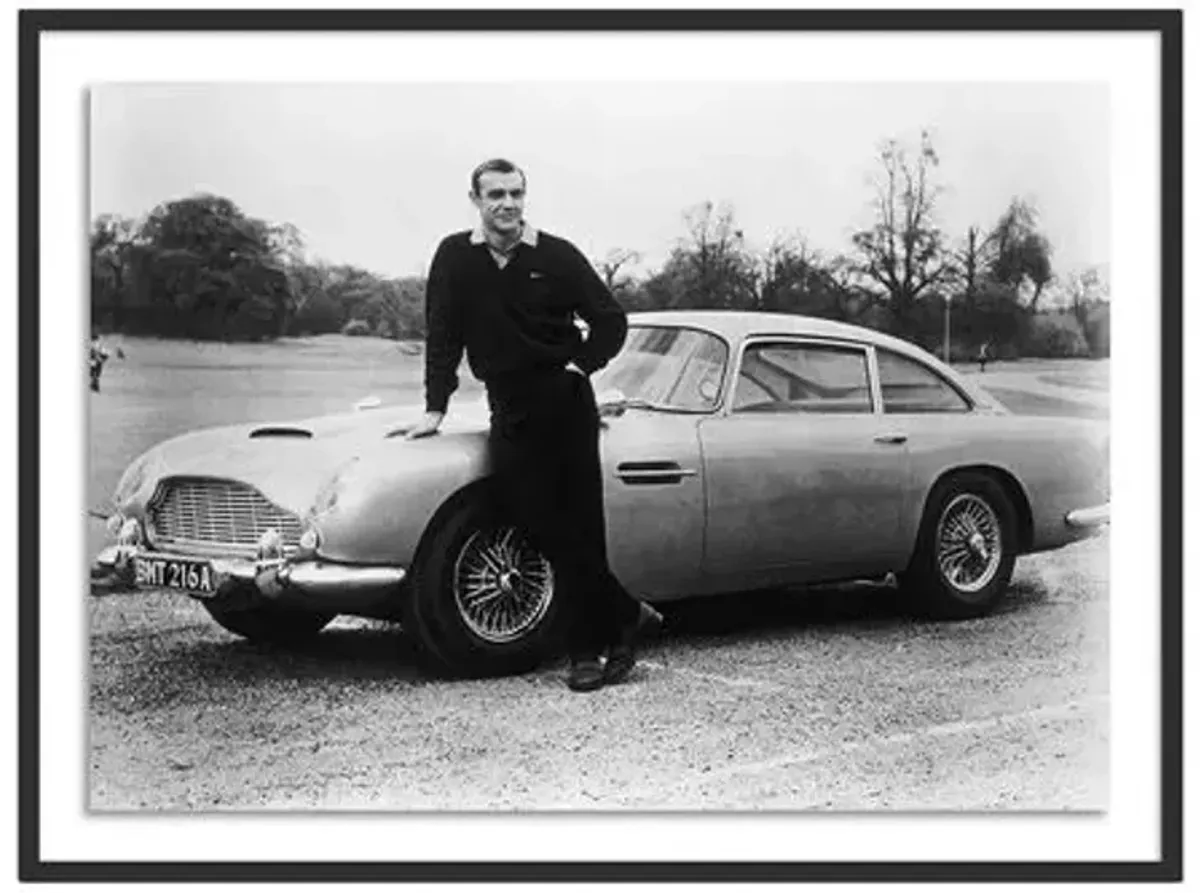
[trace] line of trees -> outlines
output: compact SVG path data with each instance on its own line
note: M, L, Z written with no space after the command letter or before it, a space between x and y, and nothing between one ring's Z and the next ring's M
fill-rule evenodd
M1035 203L1015 196L990 226L970 225L960 239L951 238L938 224L937 208L943 189L936 176L939 160L930 138L925 134L914 152L892 139L880 148L872 191L870 224L854 232L846 252L831 254L814 249L801 234L778 235L761 251L749 246L730 206L705 203L684 213L685 232L660 269L641 279L619 274L632 252L614 251L597 264L620 299L631 309L724 308L793 312L852 322L888 331L940 352L946 348L946 302L950 304L950 353L957 359L973 358L984 344L992 356L1106 356L1109 350L1107 286L1100 270L1092 268L1060 275L1053 269L1051 244L1039 227Z
M140 222L114 215L102 215L94 221L90 239L93 326L105 331L207 340L265 340L284 336L346 331L396 338L421 334L425 282L418 278L384 278L357 266L307 261L301 235L293 225L270 223L247 215L227 197L197 195L161 204Z
M1058 274L1052 264L1052 245L1039 228L1036 205L1014 197L990 226L972 225L957 240L941 229L936 211L944 189L937 176L939 158L928 134L913 149L891 139L880 147L872 186L870 223L854 232L845 252L832 254L813 249L802 233L778 234L762 249L749 244L730 205L704 202L683 213L683 233L659 269L635 275L642 256L633 248L615 248L594 263L615 296L630 310L677 308L753 309L806 314L852 322L895 333L930 349L968 359L985 343L993 357L1108 355L1108 288L1098 268ZM247 340L336 332L403 339L423 336L424 282L420 277L388 278L355 266L310 260L296 227L250 217L226 197L197 195L162 204L140 221L107 214L94 220L91 236L93 326L99 330L194 339ZM946 344L946 305L950 305L950 344Z

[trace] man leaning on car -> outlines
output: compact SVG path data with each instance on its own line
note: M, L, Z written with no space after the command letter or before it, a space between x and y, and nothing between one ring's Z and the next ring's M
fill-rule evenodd
M599 448L599 418L589 376L606 365L622 347L627 331L626 315L581 252L570 241L535 229L524 220L525 173L509 161L495 158L478 166L471 174L469 197L480 215L477 228L444 237L436 250L427 283L426 414L408 436L415 439L437 433L458 383L457 369L465 349L471 371L486 387L490 410L489 448L503 508L550 562L555 572L556 595L565 601L570 669L567 683L575 691L588 691L625 680L635 665L637 644L661 625L661 615L629 594L611 572L608 562ZM590 327L586 339L575 324L576 315Z

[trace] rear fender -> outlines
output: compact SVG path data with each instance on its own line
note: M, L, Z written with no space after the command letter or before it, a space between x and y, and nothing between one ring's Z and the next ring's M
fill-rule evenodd
M997 416L989 420L979 419L980 427L969 440L949 435L955 430L947 428L944 436L935 436L936 429L926 429L912 452L914 498L911 503L913 529L917 532L933 489L950 475L969 470L986 472L996 478L1011 496L1021 524L1020 552L1025 553L1061 547L1082 537L1065 523L1066 512L1106 502L1108 426L1085 420L1038 417Z
M1033 541L1033 515L1028 495L1014 474L1009 470L995 465L974 464L954 467L944 470L926 491L924 498L918 502L919 512L912 527L913 535L909 549L910 560L916 549L921 531L921 526L928 512L930 500L941 485L956 475L966 473L977 473L986 475L997 481L1003 488L1016 512L1018 529L1018 553L1025 553L1031 549Z

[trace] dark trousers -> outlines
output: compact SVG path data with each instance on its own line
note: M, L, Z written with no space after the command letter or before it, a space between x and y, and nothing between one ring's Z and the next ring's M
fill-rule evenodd
M554 571L556 595L566 613L566 644L572 657L593 657L615 642L621 627L636 620L639 604L613 575L608 565L599 442L599 420L590 381L581 375L561 368L507 376L486 383L491 410L490 457L505 512L526 533L532 545L547 557Z

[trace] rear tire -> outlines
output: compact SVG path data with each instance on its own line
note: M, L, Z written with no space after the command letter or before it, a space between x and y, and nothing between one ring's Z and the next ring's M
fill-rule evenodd
M434 670L447 675L476 677L520 674L536 667L557 645L560 608L549 563L513 526L476 498L460 503L436 530L414 566L402 616L403 625L419 647L426 664Z
M965 619L984 615L992 610L1007 590L1015 564L1018 528L1016 511L1003 488L994 478L980 472L961 472L937 484L928 498L915 552L909 567L898 579L907 606L916 614L933 619Z
M201 602L213 620L226 630L251 641L278 644L297 644L313 638L334 618L334 614L321 614L290 609L268 604L261 604L250 606L232 606L224 603L219 599Z

